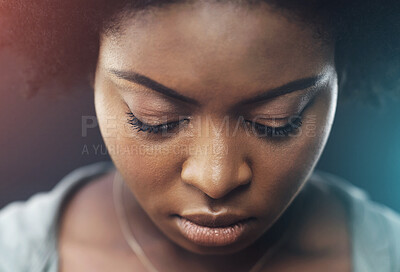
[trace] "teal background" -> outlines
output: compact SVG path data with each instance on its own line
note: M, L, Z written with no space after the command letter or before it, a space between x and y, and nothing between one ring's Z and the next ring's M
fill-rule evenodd
M379 107L375 107L363 104L355 100L351 100L338 104L335 121L332 128L331 134L323 154L316 168L331 172L345 178L361 188L365 188L373 199L400 211L400 101L388 96L382 98L382 103Z

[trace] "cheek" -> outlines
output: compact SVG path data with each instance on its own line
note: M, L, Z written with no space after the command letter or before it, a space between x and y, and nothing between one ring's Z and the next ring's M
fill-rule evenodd
M317 98L312 106L304 112L303 124L296 135L291 138L275 143L266 143L262 149L259 144L252 147L254 156L253 157L254 184L253 188L255 197L258 197L253 200L263 204L258 205L266 209L260 213L268 214L274 216L282 211L283 207L287 206L296 195L307 179L312 172L323 150L330 132L336 106L336 91L330 91L325 93Z
M146 132L138 132L131 127L127 122L126 112L128 111L128 107L122 98L111 85L106 83L96 87L95 100L96 111L101 132L108 151L116 167L121 174L137 200L145 210L149 212L155 210L160 207L160 202L167 201L171 198L166 195L174 188L175 180L179 178L179 159L177 155L179 151L170 147L179 146L172 138L168 141L154 141L146 140L144 136Z
M160 208L160 203L170 200L170 194L180 177L179 162L177 158L168 152L168 148L169 144L148 144L138 141L130 139L131 140L122 140L118 142L119 145L132 151L128 154L116 154L112 157L116 165L119 165L119 169L128 185L138 201L146 211ZM132 133L136 133L134 130Z

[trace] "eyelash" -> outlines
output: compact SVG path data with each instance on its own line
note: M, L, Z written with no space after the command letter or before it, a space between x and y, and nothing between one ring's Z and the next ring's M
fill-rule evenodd
M288 137L290 133L294 132L299 128L301 127L302 123L302 117L300 116L296 116L296 117L292 119L286 124L282 126L276 127L268 126L257 123L247 120L245 120L246 124L251 125L252 125L260 137L272 137L281 136Z
M177 121L156 125L150 125L145 123L141 121L131 112L127 112L128 118L128 123L135 129L139 132L140 131L157 134L158 133L164 133L175 128L181 123L185 121L188 121L190 119L184 119Z
M245 120L244 122L249 125L252 125L258 134L262 137L287 136L291 133L296 131L302 124L302 116L297 116L293 120L285 125L277 127L268 126L253 122L249 120ZM135 129L139 132L140 131L157 134L160 133L164 133L173 129L177 127L179 124L190 120L188 119L184 119L177 121L156 125L150 125L145 123L141 121L131 112L127 112L128 118L128 123Z

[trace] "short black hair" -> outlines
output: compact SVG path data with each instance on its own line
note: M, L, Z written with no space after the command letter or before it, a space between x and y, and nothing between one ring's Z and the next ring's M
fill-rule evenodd
M0 32L1 37L0 46L10 46L29 60L24 77L28 93L32 95L45 88L46 83L54 80L60 83L63 92L73 89L78 85L89 86L89 75L94 73L98 56L100 32L108 30L119 15L125 12L137 11L184 1L184 0L167 1L163 0L6 0L0 0L0 9L5 25ZM298 19L316 26L320 33L327 32L335 39L335 64L339 77L339 97L356 97L361 101L376 102L383 93L394 93L400 98L400 1L396 0L236 0L238 3L251 4L266 3L297 16Z

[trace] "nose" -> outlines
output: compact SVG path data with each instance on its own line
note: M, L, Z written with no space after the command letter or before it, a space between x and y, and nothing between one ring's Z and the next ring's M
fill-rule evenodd
M181 177L182 181L195 187L213 199L217 199L222 198L237 187L248 184L252 178L252 172L249 164L243 153L238 140L232 136L228 137L221 132L215 132L205 137L200 137L195 141L194 154L190 154L184 162L182 166Z

